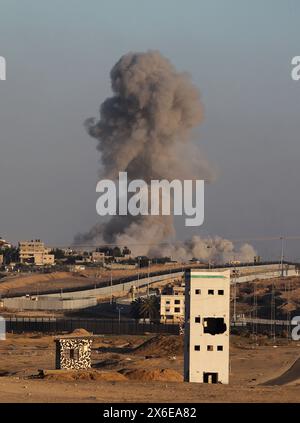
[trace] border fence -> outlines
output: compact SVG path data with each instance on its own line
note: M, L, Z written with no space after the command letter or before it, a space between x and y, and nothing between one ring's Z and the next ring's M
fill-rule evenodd
M83 319L71 318L65 319L41 317L34 318L6 317L6 330L8 333L12 332L16 333L31 332L53 333L70 332L74 331L76 329L84 329L96 335L107 334L141 335L145 333L164 334L179 334L179 326L175 324L140 322L133 320L103 319Z
M11 333L39 332L42 333L61 333L66 332L70 333L76 329L84 329L96 335L120 334L129 335L142 335L147 333L154 334L167 334L180 335L180 325L176 323L143 322L132 319L98 319L66 318L44 317L6 317L6 332ZM289 322L279 320L273 321L266 319L258 319L255 321L251 319L231 322L231 329L232 333L259 333L267 335L289 333L291 329Z

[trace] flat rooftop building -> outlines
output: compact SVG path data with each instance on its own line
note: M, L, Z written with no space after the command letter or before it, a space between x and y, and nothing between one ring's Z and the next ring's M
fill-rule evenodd
M30 240L32 241L19 241L19 249L20 263L27 264L33 264L38 266L49 265L53 265L55 261L54 255L50 254L50 250L45 247L44 243L39 240L34 240L36 241Z
M167 286L163 291L160 297L160 319L161 323L176 323L184 321L185 305L185 288L182 286Z
M204 270L193 270L186 271L185 314L184 377L186 382L209 383L218 383L229 384L229 339L230 317L230 270L219 272Z

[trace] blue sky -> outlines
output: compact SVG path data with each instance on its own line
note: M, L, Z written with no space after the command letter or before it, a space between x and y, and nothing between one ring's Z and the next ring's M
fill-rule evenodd
M0 164L1 234L12 240L39 237L52 244L68 244L77 232L87 230L98 218L95 211L97 174L99 166L95 143L84 131L83 122L87 117L97 116L100 103L110 94L109 70L122 54L132 51L160 50L180 70L189 72L200 91L205 109L205 120L196 132L203 154L218 168L218 179L206 189L206 213L204 225L195 232L234 238L251 238L259 236L298 235L300 204L298 193L300 176L298 172L300 82L291 81L291 57L300 55L299 34L300 3L296 0L229 0L145 1L141 0L113 1L91 0L83 1L0 0L0 54L7 58L7 82L0 82ZM178 228L179 238L188 238L193 232ZM289 253L297 258L299 245L291 244ZM262 247L263 254L268 255L269 249ZM273 254L277 255L277 246L273 246Z

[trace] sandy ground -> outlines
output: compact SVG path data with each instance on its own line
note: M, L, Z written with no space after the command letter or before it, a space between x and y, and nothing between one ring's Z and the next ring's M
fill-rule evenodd
M137 380L112 381L92 380L54 380L31 378L38 373L38 369L53 369L55 355L53 337L34 334L26 335L8 335L7 341L0 341L0 402L300 402L300 374L299 383L295 380L292 384L277 386L263 386L262 383L278 376L288 369L300 355L300 343L283 341L275 349L272 344L255 346L246 338L232 336L230 385L212 385L190 384L182 382L158 381L145 381L142 376ZM169 336L161 337L156 341L144 344L151 337L147 336L106 336L95 340L93 347L93 367L98 371L110 372L143 370L168 369L182 375L183 362L182 351L182 341L179 337ZM269 344L262 340L261 344Z
M113 279L125 278L129 276L137 275L137 269L133 270L111 270L99 267L97 268L86 268L86 270L74 273L70 272L54 272L49 274L35 273L26 273L15 275L9 275L0 280L0 295L4 296L8 294L13 295L23 294L26 293L35 295L47 292L59 292L67 288L71 288L75 290L79 290L88 286L97 286L103 284L109 284L111 275ZM171 271L175 268L175 264L167 265L157 265L151 264L151 272L158 271ZM139 277L147 277L148 273L148 267L139 269Z

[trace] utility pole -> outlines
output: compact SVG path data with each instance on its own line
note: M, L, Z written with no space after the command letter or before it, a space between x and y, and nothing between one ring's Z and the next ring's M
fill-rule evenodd
M121 319L121 310L123 310L123 307L119 306L118 305L117 311L118 309L118 317L119 325L120 327Z
M140 258L138 258L138 265L137 280L137 290L139 294L140 283L139 280L140 262Z
M209 271L211 268L211 260L209 257L208 265ZM212 248L211 245L207 245L206 247L207 249L211 249Z
M149 296L149 292L150 278L150 260L148 260L148 277L147 292L147 296Z
M112 295L112 267L110 270L110 304L112 304L112 298L113 300Z
M272 285L271 302L271 322L272 332L274 344L276 343L276 307L275 290L275 286L274 281Z
M237 279L236 270L236 264L234 267L234 307L233 314L234 322L236 322L236 302L237 290L236 283L237 285L236 277Z
M256 284L254 280L253 285L253 333L255 341L255 344L257 344L257 320L258 316L257 309L257 299Z
M280 262L281 272L281 276L283 279L284 275L284 237L282 236L280 237L281 243L281 258Z
M121 333L121 310L124 308L119 305L117 308L118 312L118 319L119 333Z
M291 312L289 309L290 298L292 286L291 288L291 285L293 282L292 283L289 279L287 289L287 301L288 305L287 314L287 339L288 343L290 339L291 321Z

